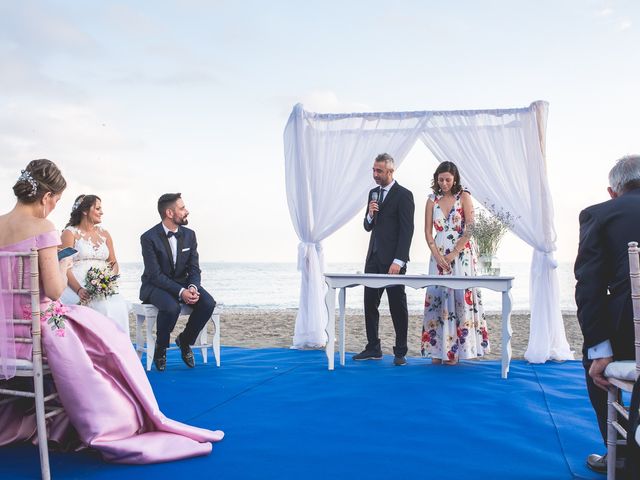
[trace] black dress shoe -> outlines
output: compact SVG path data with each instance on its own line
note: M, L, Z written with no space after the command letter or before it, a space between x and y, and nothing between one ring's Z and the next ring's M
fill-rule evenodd
M407 364L407 363L406 359L404 355L395 355L394 358L393 362L394 366L403 366Z
M158 371L165 371L166 367L166 348L164 348L156 347L154 354L154 362Z
M352 359L357 361L366 360L381 360L382 358L382 352L380 351L370 351L365 349L365 350L360 353L353 356Z
M595 472L600 473L607 474L607 454L605 453L604 455L592 454L588 456L586 462L588 467ZM616 458L616 471L620 472L624 467L624 458Z
M190 368L195 368L195 362L193 353L188 343L181 344L180 335L176 336L176 345L181 349L181 355L182 359L186 365Z

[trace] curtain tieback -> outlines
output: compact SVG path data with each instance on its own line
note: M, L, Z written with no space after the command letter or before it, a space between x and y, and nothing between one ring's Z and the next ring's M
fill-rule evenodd
M305 242L300 242L298 246L298 260L297 269L301 272L307 260L312 249L315 249L320 261L321 266L323 262L322 261L323 249L321 243Z
M554 257L554 252L552 251L546 251L536 250L536 254L537 253L543 256L547 265L553 269L555 269L558 267L558 263L556 259Z

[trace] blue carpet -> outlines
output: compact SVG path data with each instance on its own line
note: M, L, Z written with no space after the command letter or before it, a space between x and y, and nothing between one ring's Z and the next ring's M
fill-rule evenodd
M410 357L408 367L393 367L389 356L378 362L348 362L345 369L338 365L333 373L327 370L325 352L276 349L250 350L225 346L222 352L222 368L199 364L192 371L182 364L177 351L169 352L167 371L161 374L153 370L148 374L163 412L171 418L202 427L225 430L226 438L215 446L211 456L155 465L127 466L106 464L97 454L89 451L71 454L51 453L51 468L54 479L102 479L177 478L196 475L204 479L309 479L410 478L441 479L468 478L501 479L604 479L585 468L585 455L603 450L584 384L583 371L579 361L559 364L530 365L522 361L512 361L509 380L501 380L499 361L465 362L455 367L433 366L426 360ZM37 449L29 444L0 448L0 479L37 478L39 474Z

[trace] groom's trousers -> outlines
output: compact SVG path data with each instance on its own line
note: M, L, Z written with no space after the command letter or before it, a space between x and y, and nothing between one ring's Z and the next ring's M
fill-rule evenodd
M170 335L174 328L178 319L183 303L166 291L158 288L154 288L147 302L152 304L158 308L158 313L156 327L157 331L156 342L156 347L163 348L168 348L170 341ZM216 304L215 299L203 288L199 287L200 298L196 304L189 305L193 310L186 325L184 330L181 334L181 340L189 345L193 345L203 327L211 317Z

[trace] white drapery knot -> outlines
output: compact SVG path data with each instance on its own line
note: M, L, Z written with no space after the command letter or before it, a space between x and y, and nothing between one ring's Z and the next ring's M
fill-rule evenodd
M324 265L323 254L323 248L321 243L307 242L300 242L298 246L298 258L297 267L298 271L302 271L304 267L307 263L311 252L315 251L317 256L319 260L319 265L322 266Z
M553 250L546 251L538 250L536 248L535 252L539 255L542 256L546 265L552 269L556 269L558 267L558 263L556 259L554 258L554 254Z

